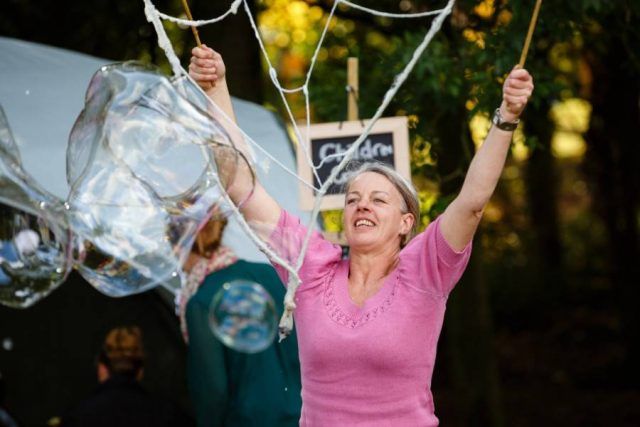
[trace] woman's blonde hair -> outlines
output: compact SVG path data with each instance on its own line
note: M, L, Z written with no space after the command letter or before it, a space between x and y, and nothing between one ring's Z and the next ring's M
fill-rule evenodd
M412 228L409 233L403 236L400 247L404 247L411 239L415 235L420 217L419 201L417 193L413 185L392 168L384 163L378 162L366 162L361 164L351 171L345 184L345 194L347 192L356 177L366 172L371 172L379 174L383 176L389 180L399 192L403 201L403 205L401 208L402 213L410 213L414 218L414 222Z

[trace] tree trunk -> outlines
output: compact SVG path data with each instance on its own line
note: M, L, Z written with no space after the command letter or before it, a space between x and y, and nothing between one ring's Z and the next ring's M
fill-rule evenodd
M452 425L500 427L504 425L504 413L500 393L500 382L495 357L489 295L482 265L482 252L478 233L475 238L476 244L468 267L462 279L449 299L445 327L446 353L449 357L448 364L457 402L455 420L451 420ZM441 149L438 155L438 167L440 176L448 176L461 167L465 171L468 167L473 146L466 121L466 111L462 108L450 115L440 119L438 133L442 138ZM451 180L440 187L443 196L457 193L461 187L463 179L461 174L458 179Z
M554 125L549 118L550 105L547 99L542 99L540 103L529 105L525 124L528 135L535 135L538 143L528 160L525 171L525 181L528 204L529 220L533 230L534 246L531 260L537 264L533 270L540 274L541 291L535 294L545 296L545 303L558 300L557 296L562 292L565 283L564 254L560 238L558 211L558 194L559 184L551 149L551 143Z
M474 252L463 278L449 299L447 315L447 326L451 372L457 399L461 404L456 415L458 425L478 427L500 427L505 425L500 382L495 355L489 297L484 273L482 267L482 250L479 244L474 247ZM480 237L478 232L476 238L478 242Z
M640 158L640 147L638 140L640 133L640 77L628 61L628 54L618 32L611 32L611 38L603 53L593 52L587 57L593 72L592 103L593 108L590 128L587 134L588 149L585 167L594 193L594 205L606 226L610 249L603 256L608 257L613 287L621 316L624 339L627 346L626 363L621 373L629 384L637 384L640 379L640 367L637 362L640 358L640 312L637 307L637 302L640 298L640 289L638 282L640 275L640 260L638 219L640 204L640 176L637 163ZM617 70L613 77L610 70Z

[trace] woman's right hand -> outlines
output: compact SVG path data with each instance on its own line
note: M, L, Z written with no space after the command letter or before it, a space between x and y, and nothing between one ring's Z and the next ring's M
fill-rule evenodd
M240 162L240 167L236 170L234 182L227 190L232 201L240 206L241 211L247 220L263 239L267 239L279 220L281 208L277 203L254 178L254 174L248 162ZM226 74L226 68L221 55L202 43L201 47L193 47L191 61L189 67L189 74L201 87L218 107L229 117L235 120L233 109L225 78ZM221 118L220 122L227 130L234 140L234 145L243 152L245 144L244 139L235 128L226 126L227 122Z
M225 83L226 69L222 56L218 53L204 44L203 45L192 48L192 55L189 67L189 75L200 85L202 89L208 92Z

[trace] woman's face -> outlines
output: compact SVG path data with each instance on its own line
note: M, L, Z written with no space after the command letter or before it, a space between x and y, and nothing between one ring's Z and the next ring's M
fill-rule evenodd
M413 222L413 215L402 212L404 203L400 193L392 183L383 175L373 172L364 172L356 177L352 182L346 194L343 224L347 241L352 250L366 250L384 248L390 244L394 250L400 247L401 236L410 232Z

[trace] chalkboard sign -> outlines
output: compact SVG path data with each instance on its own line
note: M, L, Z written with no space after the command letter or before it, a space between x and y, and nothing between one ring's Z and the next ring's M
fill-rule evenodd
M344 154L366 128L368 121L351 121L347 122L324 123L310 126L307 139L306 126L300 126L303 139L309 141L309 145L298 144L298 168L299 176L315 187L320 188L328 178L334 168L342 161ZM375 161L386 163L393 167L404 177L410 180L410 171L408 151L408 133L406 116L378 119L369 135L360 145L351 160L358 162ZM346 167L338 174L337 178L329 188L321 203L321 210L344 208L344 187L350 168ZM300 184L301 194L300 201L302 210L312 210L316 191L306 185ZM321 165L317 170L317 178L313 173L307 161L308 155L316 166Z

